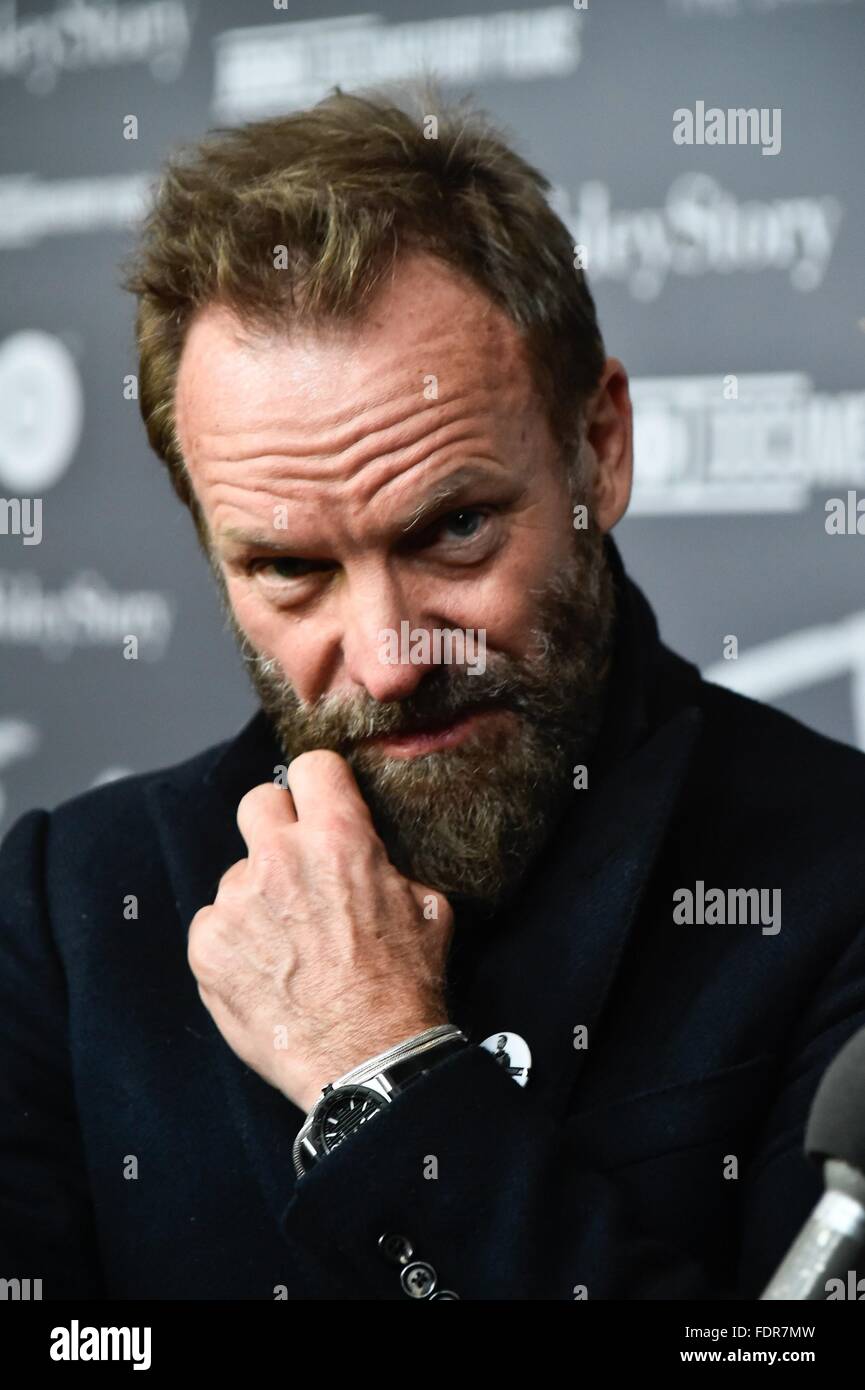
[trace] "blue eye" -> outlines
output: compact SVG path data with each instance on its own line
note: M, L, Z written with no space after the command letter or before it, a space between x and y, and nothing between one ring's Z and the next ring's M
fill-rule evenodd
M457 539L463 540L470 539L477 533L485 517L483 512L473 509L465 509L454 512L442 520L441 531L450 531L456 535Z

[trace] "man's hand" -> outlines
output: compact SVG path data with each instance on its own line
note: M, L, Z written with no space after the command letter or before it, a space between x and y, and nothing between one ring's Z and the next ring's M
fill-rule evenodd
M228 1044L238 1056L303 1110L309 1110L324 1084L415 1033L448 1021L443 999L445 961L453 929L453 913L444 896L404 878L390 862L348 764L335 753L319 750L300 755L288 767L289 791L267 782L250 790L238 804L237 822L249 853L223 874L214 903L197 911L189 928L188 959L203 1001Z

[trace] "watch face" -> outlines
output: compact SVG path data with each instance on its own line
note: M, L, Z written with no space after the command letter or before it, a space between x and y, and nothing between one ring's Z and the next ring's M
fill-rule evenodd
M375 1091L368 1087L359 1085L340 1087L320 1103L315 1123L309 1137L320 1153L327 1153L338 1147L340 1143L385 1108L388 1102Z

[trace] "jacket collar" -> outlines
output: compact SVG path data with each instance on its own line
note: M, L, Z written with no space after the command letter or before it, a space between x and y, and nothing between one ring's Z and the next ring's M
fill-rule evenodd
M603 722L588 768L589 787L573 791L573 801L506 911L487 924L471 923L462 934L457 926L448 964L449 1016L479 1042L497 1032L517 1032L527 1041L532 1054L531 1088L551 1110L564 1111L590 1050L575 1047L574 1027L584 1025L591 1045L676 804L703 720L694 698L700 679L698 668L669 652L660 641L656 619L642 592L627 576L612 538L607 536L607 550L616 589L616 637Z
M476 1043L499 1031L515 1031L527 1040L534 1060L528 1085L550 1111L562 1113L582 1071L677 800L703 718L694 701L700 672L662 646L653 612L639 589L626 575L612 537L606 539L616 590L616 637L603 723L589 768L589 788L574 792L574 800L506 912L487 924L457 925L449 957L447 983L450 1016ZM235 823L236 806L247 789L272 779L283 758L265 713L259 710L196 786L183 785L169 772L147 788L184 932L198 908L213 901L221 874L247 851ZM213 1034L213 1045L235 1119L245 1139L250 1160L277 1216L283 1211L292 1177L291 1144L302 1119L301 1112L245 1066L206 1021ZM588 1029L589 1049L574 1048L574 1027L581 1024Z

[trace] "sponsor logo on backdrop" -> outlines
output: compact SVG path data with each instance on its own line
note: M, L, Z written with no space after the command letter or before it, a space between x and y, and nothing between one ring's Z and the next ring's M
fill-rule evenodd
M585 266L591 282L620 281L637 301L656 300L672 276L697 277L773 271L785 274L794 290L805 293L819 287L829 267L844 209L833 195L741 201L708 174L685 173L672 182L662 208L614 209L612 191L601 181L589 181L578 189L575 203L568 189L558 185L550 193L550 203L569 229L576 243L586 248ZM0 250L28 246L46 236L128 229L140 221L150 203L160 176L141 172L129 175L48 181L29 173L0 176Z
M855 745L865 752L865 609L837 621L800 630L740 652L735 662L722 660L702 672L706 679L751 698L771 703L820 683L849 676Z
M119 652L126 637L132 633L138 640L137 652L147 660L160 660L165 653L174 625L175 603L169 596L153 590L123 591L112 589L106 580L94 572L80 572L55 591L47 591L40 576L33 573L0 571L0 646L37 648L48 658L64 659L77 649L107 648Z
M633 378L635 475L630 515L729 512L779 512L801 510L808 506L813 490L828 485L865 485L865 391L815 392L805 373L738 374L735 400L724 397L724 376Z
M239 121L316 103L335 83L348 88L377 83L396 82L416 77L419 70L432 70L443 83L535 79L572 74L580 62L580 17L572 5L391 22L374 13L227 30L216 37L212 110L217 119Z
M83 394L77 367L72 354L60 338L42 331L21 331L0 342L0 489L22 494L35 494L53 486L69 467L79 441L83 419Z
M667 0L667 8L672 15L690 18L736 18L751 14L765 14L788 9L805 8L812 10L819 6L826 7L844 6L861 3L861 0Z
M181 74L189 47L192 24L198 6L183 0L147 0L143 3L112 3L108 0L90 4L87 0L74 0L34 15L19 15L16 0L7 0L0 9L0 77L21 77L29 92L42 96L54 90L60 73L76 73L146 63L155 79L171 82Z
M0 176L0 250L31 246L45 236L120 230L125 230L139 221L147 209L156 180L155 175L138 173L130 175L53 180L41 180L31 173Z
M585 265L590 282L613 281L622 283L636 300L651 301L658 297L672 275L692 279L705 275L773 271L785 274L795 291L806 292L816 289L824 279L834 248L844 208L838 199L832 195L740 200L715 178L703 173L687 172L672 181L662 208L615 209L611 189L601 181L589 181L579 188L574 208L569 191L559 185L551 192L550 203L571 231L576 244L586 247Z

